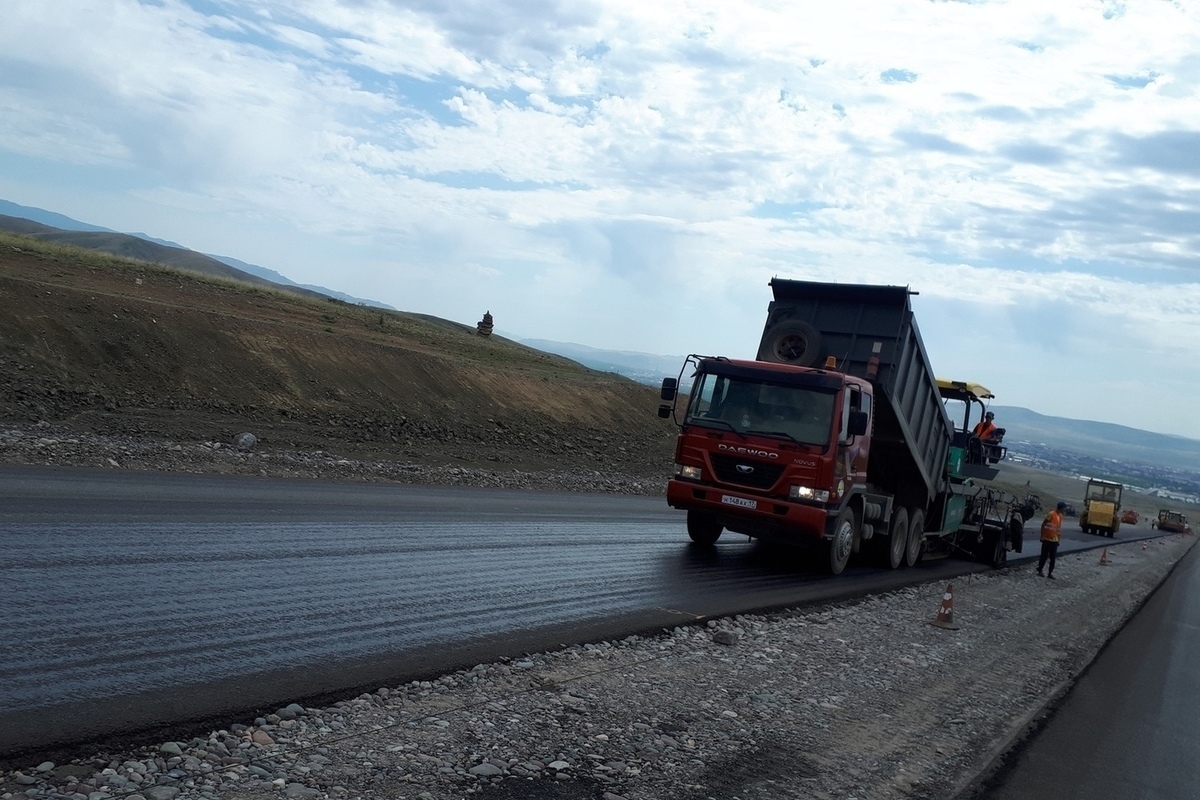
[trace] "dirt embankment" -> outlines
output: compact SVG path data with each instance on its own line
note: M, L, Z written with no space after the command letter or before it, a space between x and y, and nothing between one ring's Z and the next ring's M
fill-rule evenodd
M669 469L674 427L656 417L657 395L649 388L495 336L482 337L471 327L429 317L305 297L3 234L0 238L0 420L23 425L45 421L59 429L180 441L228 441L242 431L255 433L262 448L329 451L353 457L519 469L592 469L663 475Z

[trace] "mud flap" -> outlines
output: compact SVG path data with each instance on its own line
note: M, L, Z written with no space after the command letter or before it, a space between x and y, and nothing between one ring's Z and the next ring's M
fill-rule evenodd
M1023 549L1023 540L1024 528L1023 521L1017 517L1014 517L1009 519L1009 538L1012 552L1021 553Z

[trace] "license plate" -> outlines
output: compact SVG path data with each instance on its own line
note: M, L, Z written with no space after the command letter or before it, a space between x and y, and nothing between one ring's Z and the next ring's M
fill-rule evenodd
M729 495L722 495L721 502L725 504L754 510L757 506L757 501Z

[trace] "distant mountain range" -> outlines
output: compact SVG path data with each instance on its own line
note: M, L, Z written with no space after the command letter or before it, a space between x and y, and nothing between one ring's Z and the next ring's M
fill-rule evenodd
M1033 442L1061 442L1067 438L1075 447L1087 450L1101 449L1128 457L1135 455L1141 460L1160 460L1164 455L1200 457L1200 441L1180 436L1160 434L1117 424L1066 418L1043 415L1022 407L992 406L997 422L1008 430L1008 437ZM1200 460L1194 466L1200 467Z
M1116 424L1049 416L1021 407L991 406L1000 426L1006 429L1005 442L1013 452L1022 452L1042 460L1051 460L1054 453L1070 453L1085 457L1086 468L1096 474L1102 473L1104 461L1162 465L1167 469L1200 472L1200 441L1178 436L1163 435ZM650 386L659 386L664 377L679 377L685 356L665 356L634 352L602 350L578 344L536 339L523 339L522 344L569 358L594 369L616 373ZM1063 458L1055 465L1066 470L1068 463L1080 468L1078 459Z
M568 343L539 339L519 339L520 344L568 358L593 369L619 374L647 385L660 386L664 377L678 377L686 356L668 356L626 351L612 351L599 349L575 343Z
M994 406L998 423L1008 431L1005 440L1011 451L1032 454L1038 460L1053 459L1056 452L1083 455L1083 467L1078 459L1061 459L1056 465L1063 469L1089 469L1099 475L1110 461L1114 471L1121 462L1154 465L1173 474L1181 470L1185 483L1200 473L1200 441L1149 432L1121 425L1048 416L1020 407ZM355 304L397 310L378 301L365 300L319 286L299 284L274 271L233 258L203 254L142 233L121 233L72 219L61 214L0 200L0 229L125 256L271 286L303 294L335 298ZM526 346L571 359L590 368L618 374L648 386L658 387L664 377L680 377L686 391L690 376L679 374L686 356L657 355L639 352L605 350L578 344L539 339L518 340Z
M301 294L334 298L354 304L396 310L391 306L376 301L359 298L320 286L298 283L273 270L228 257L199 253L172 242L140 233L124 233L78 221L58 213L0 200L0 229L61 243L220 276L252 283L267 284Z

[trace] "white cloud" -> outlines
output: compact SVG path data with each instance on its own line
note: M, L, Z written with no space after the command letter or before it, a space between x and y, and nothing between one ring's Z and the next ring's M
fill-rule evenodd
M49 15L37 0L16 0L0 28L0 177L0 194L99 224L141 230L278 269L290 277L473 323L490 303L500 327L519 319L523 335L580 340L593 346L653 352L753 352L773 275L910 285L941 312L928 326L931 352L945 351L949 368L979 365L965 341L990 340L1004 358L993 382L1034 388L1054 365L1118 357L1152 366L1163 387L1108 379L1081 394L1112 399L1116 384L1134 400L1101 418L1164 430L1199 387L1174 372L1200 327L1200 19L1195 4L1062 2L810 2L486 0L331 0L218 2L78 0ZM987 321L991 327L944 324L948 316Z

